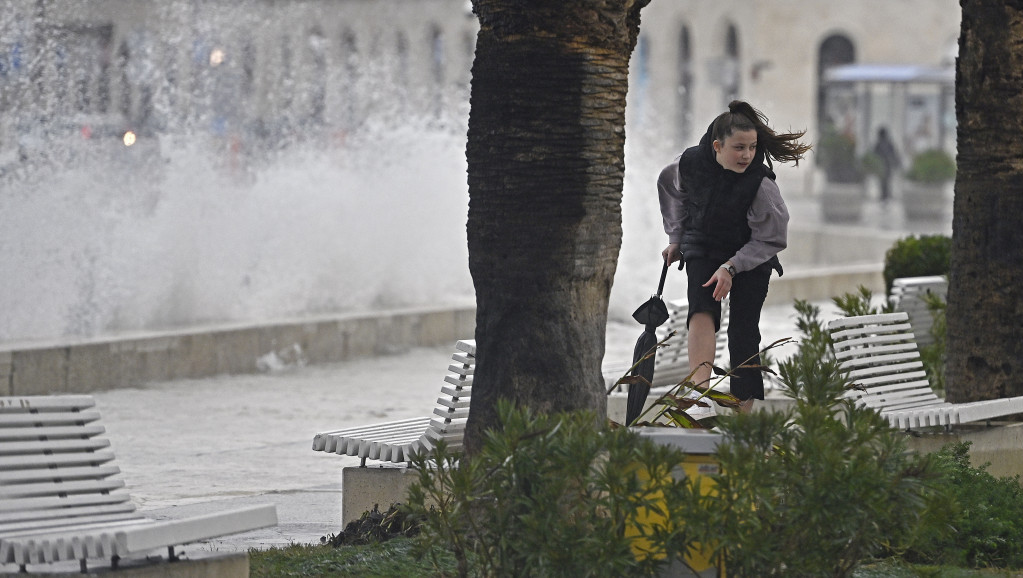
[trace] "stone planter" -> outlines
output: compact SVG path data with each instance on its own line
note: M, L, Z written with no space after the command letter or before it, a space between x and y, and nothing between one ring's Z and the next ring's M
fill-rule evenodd
M866 188L864 182L852 183L838 183L826 181L822 193L820 203L823 219L828 222L837 222L852 223L859 222L862 217L864 204L866 199Z
M902 192L902 200L905 218L910 221L939 221L944 219L950 206L949 183L922 183L908 180L903 183Z

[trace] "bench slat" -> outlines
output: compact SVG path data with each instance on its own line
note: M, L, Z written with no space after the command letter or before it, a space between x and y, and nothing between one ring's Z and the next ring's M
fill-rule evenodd
M445 408L434 408L433 415L446 419L454 419L467 418L469 413L469 408L468 404L463 409L457 410L453 410Z
M114 455L110 452L102 451L87 453L74 453L43 455L24 455L0 457L0 470L57 467L68 465L101 464L114 460Z
M78 438L93 437L105 433L105 428L100 425L87 425L85 426L54 426L45 428L33 427L0 427L0 443L10 441L25 440Z
M0 502L0 513L7 514L21 513L21 519L34 513L47 510L56 510L70 507L125 503L131 499L128 493L112 492L108 494L80 495L71 495L63 497L51 497L25 498L17 500L8 500Z
M6 397L0 398L0 414L15 413L78 410L95 407L94 397L87 395L62 395L60 396L38 396Z
M39 469L9 470L0 471L0 484L13 484L52 480L53 481L84 479L100 479L112 476L120 473L120 468L115 465L94 466L46 467Z
M89 453L111 446L107 439L93 438L91 439L65 439L34 441L13 441L0 444L0 456L15 456L31 454L70 453Z
M871 355L875 355L884 353L917 352L917 349L914 343L900 339L892 341L877 341L871 344ZM849 342L844 342L835 346L835 352L837 360L842 360L846 358L855 357L862 355L858 347L846 347Z
M63 532L73 532L79 529L85 529L99 525L108 526L131 523L133 524L146 519L143 514L135 510L102 514L82 515L72 517L71 521L64 519L32 521L13 524L4 524L5 531L0 532L0 541L9 536L22 536L45 532L53 532L56 528Z
M103 480L79 480L64 482L44 482L25 484L0 485L0 500L20 499L19 498L82 493L101 493L123 488L125 484L122 480L111 479Z
M30 531L35 531L48 528L56 528L76 523L78 519L90 519L97 516L110 517L139 518L143 517L130 502L103 506L94 506L37 512L35 516L18 516L14 514L0 514L0 523L2 527L1 536L9 536Z
M100 419L99 413L94 411L84 411L82 412L62 412L40 413L7 413L1 414L0 427L48 426L63 425L73 425L93 422Z
M448 365L448 371L457 375L464 376L472 376L474 373L474 365L459 364L461 365Z

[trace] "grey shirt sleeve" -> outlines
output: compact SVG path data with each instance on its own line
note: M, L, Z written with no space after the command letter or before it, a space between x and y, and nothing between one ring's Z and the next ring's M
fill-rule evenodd
M730 260L738 272L751 270L770 259L787 246L787 230L789 215L775 180L765 177L747 214L748 223L752 232L750 241L739 250ZM679 156L673 162L662 169L658 177L657 186L664 231L668 235L669 243L681 243L683 232L682 224L685 213L685 203L686 195L679 182L678 162Z
M680 244L682 237L682 224L684 215L685 195L679 181L678 163L681 155L678 155L673 162L662 169L657 180L657 187L664 230L669 239L669 243Z
M776 182L765 177L747 214L748 222L752 232L751 238L730 260L738 272L751 270L775 256L787 246L787 228L789 220L788 211Z

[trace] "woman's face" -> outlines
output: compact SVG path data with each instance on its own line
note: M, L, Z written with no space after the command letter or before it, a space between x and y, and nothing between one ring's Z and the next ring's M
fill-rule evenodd
M754 129L746 131L737 131L723 140L725 141L714 140L713 145L717 162L726 169L742 174L751 163L756 152L757 142L757 133Z

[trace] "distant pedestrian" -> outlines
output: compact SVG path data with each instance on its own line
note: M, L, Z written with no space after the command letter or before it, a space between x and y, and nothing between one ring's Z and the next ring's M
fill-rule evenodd
M893 173L901 169L901 159L885 127L879 127L877 134L877 139L873 151L880 159L882 164L882 174L880 175L881 193L881 202L887 202L891 197L891 181Z

